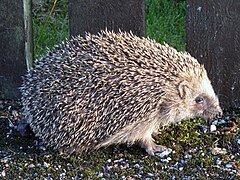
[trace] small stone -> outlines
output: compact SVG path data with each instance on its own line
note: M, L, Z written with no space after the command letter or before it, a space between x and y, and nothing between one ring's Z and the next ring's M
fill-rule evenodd
M236 143L240 145L240 139L236 139Z
M213 125L217 125L218 124L218 120L216 120L211 123Z
M193 156L187 153L184 155L185 160L186 159L191 159L192 157Z
M107 171L108 170L110 170L114 167L112 166L106 166Z
M44 162L43 166L44 164L44 167L48 168L50 165L49 163Z
M184 166L185 162L182 158L181 160L181 164L183 164Z
M31 164L27 167L30 168L34 168L36 166L33 164Z
M203 133L207 133L209 130L209 128L205 126L202 126L202 131Z
M40 146L39 149L45 151L46 151L46 148L44 146Z
M164 151L162 152L157 152L156 155L160 157L161 158L162 158L169 155L172 151L172 149L168 148Z
M217 129L216 125L212 125L214 124L210 125L210 132L216 131Z
M227 122L224 120L219 120L221 121L217 124L225 124Z
M223 162L219 159L217 159L216 162L217 165L219 165Z
M177 161L173 166L175 168L177 168L179 164Z
M181 167L180 166L179 171L182 171L183 169L183 167Z
M170 163L168 162L172 160L171 157L167 157L166 159L161 159L161 162L166 163L164 164Z
M111 159L108 159L107 162L110 163L111 163Z
M189 176L185 176L181 179L184 180L190 180L193 179Z
M226 152L228 151L224 148L220 148L216 147L211 150L211 151L213 155L224 154L228 153Z
M119 158L121 159L114 160L114 163L121 162L125 160L123 158Z
M227 165L226 163L226 168L232 168L232 164L228 163Z
M1 176L4 177L6 176L6 173L4 169L1 173Z
M10 159L11 158L5 157L1 159L0 162L3 163L7 163Z
M17 111L16 110L12 110L12 116L15 118L19 117L19 115Z
M138 164L136 164L132 167L136 168L140 168L140 165Z
M147 174L151 177L154 177L154 174L153 173L149 173Z
M166 164L170 162L169 161L168 159L161 159L161 162L166 163Z
M196 173L198 171L197 168L195 168L191 171L194 173Z
M66 174L67 173L62 173L59 175L60 177L61 180Z
M103 177L104 174L101 172L98 174L98 177Z
M8 118L9 126L10 128L14 128L15 127L12 121Z
M237 170L233 169L232 170L233 173L237 173Z
M44 180L53 180L53 178L49 177L45 177Z
M226 116L225 118L226 120L230 120L230 116Z

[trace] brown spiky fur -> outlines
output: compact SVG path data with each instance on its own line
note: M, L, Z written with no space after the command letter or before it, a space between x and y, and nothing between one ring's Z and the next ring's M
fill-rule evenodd
M165 147L154 143L151 135L157 131L159 127L197 116L211 117L221 113L218 100L214 92L203 65L187 53L179 52L165 44L163 45L147 38L140 38L128 33L115 33L103 31L96 35L87 34L85 38L81 37L74 37L68 42L58 45L35 63L35 68L26 75L21 89L22 95L23 113L30 121L30 125L34 133L42 139L48 146L70 153L94 149L113 144L126 143L130 144L140 143L150 155L165 148ZM202 97L204 102L196 103L196 97Z

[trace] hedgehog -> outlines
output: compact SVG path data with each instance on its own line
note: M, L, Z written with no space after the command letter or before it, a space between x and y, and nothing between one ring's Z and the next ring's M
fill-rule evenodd
M166 44L161 44L149 38L135 36L130 32L113 32L105 30L95 34L86 33L85 37L76 36L58 45L37 60L33 69L28 72L24 77L23 83L20 89L22 94L22 113L29 121L30 126L35 135L45 143L47 147L69 154L93 150L112 145L123 144L133 145L138 144L151 156L168 148L163 145L159 145L154 142L154 137L162 127L188 119L196 117L213 118L222 114L222 110L219 104L219 100L214 91L204 66L188 53L178 51Z

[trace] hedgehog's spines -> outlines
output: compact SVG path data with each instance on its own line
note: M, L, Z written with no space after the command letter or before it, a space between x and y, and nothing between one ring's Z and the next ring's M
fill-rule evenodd
M49 146L64 152L80 152L115 143L127 143L131 144L137 142L150 144L147 151L151 152L156 147L152 141L151 134L161 126L202 113L194 103L195 95L204 95L211 101L218 103L203 66L187 53L178 52L166 44L162 45L148 38L140 38L130 33L123 32L115 33L106 30L94 35L86 33L85 37L77 36L56 46L35 62L35 68L26 75L21 90L22 94L23 114L31 120L30 125L35 133ZM187 86L181 88L189 94L185 100L178 95L179 83L186 80Z

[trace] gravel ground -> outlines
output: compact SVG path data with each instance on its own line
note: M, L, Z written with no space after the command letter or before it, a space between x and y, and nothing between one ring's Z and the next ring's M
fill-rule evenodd
M173 125L161 131L157 142L169 147L168 151L160 153L153 157L147 155L144 150L137 146L128 147L124 145L116 146L98 150L90 153L67 156L58 153L46 148L40 140L34 137L33 133L27 132L23 137L17 130L17 124L20 119L20 106L18 102L0 100L0 179L92 179L170 179L181 179L185 180L192 179L238 179L240 174L240 128L239 124L240 120L240 110L226 112L223 118L210 121L210 122L200 119L189 120L183 123L177 125Z

